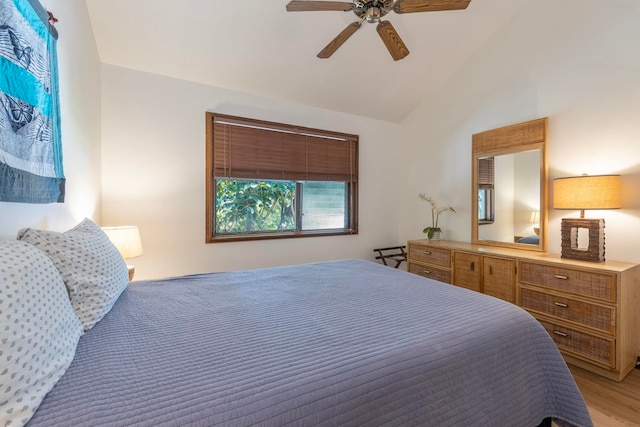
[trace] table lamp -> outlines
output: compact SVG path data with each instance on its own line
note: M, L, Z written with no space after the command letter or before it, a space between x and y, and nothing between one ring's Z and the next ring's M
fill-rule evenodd
M115 227L102 227L102 229L121 254L124 259L134 258L143 255L143 250L139 230L137 226L119 226ZM130 282L133 278L136 267L128 264L129 278Z
M540 212L538 211L532 211L530 217L530 221L533 225L533 230L535 234L535 235L539 235L540 229L540 224L539 226L540 220Z
M584 175L575 177L558 178L554 180L554 209L581 210L580 219L563 218L561 225L561 246L562 250L561 257L566 258L597 262L605 262L604 223L604 219L584 219L584 210L592 210L615 209L621 208L620 181L620 175ZM584 232L588 232L588 247L579 247L579 235Z

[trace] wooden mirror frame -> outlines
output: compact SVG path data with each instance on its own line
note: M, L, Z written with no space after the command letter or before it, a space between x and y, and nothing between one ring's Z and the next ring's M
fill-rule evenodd
M548 191L547 181L548 177L547 149L548 135L548 118L544 118L478 133L472 136L472 243L478 244L538 251L546 251L547 245L547 229ZM539 245L479 239L478 200L478 164L480 158L540 149L540 218Z

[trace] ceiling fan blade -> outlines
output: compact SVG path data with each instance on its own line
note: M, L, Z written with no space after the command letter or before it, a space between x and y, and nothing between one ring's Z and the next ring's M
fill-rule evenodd
M293 0L287 4L286 9L289 12L312 11L351 11L353 7L353 2L325 1L315 1Z
M377 26L377 31L395 62L404 58L410 53L406 46L392 25L389 21L381 21Z
M325 59L330 57L343 44L360 28L361 24L360 22L354 22L350 24L341 32L321 51L317 55L317 57Z
M405 13L428 12L437 11L460 10L466 9L471 0L396 0L394 7L394 11L400 14Z

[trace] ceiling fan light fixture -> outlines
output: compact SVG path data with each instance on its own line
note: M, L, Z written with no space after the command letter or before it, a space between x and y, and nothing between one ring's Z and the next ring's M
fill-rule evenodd
M365 2L357 0L353 2L353 13L361 19L366 20L371 23L379 22L380 18L384 16L393 10L394 2L392 0L369 1Z
M375 23L379 22L382 15L380 9L376 7L371 7L366 11L365 18L368 23Z
M288 12L311 11L352 11L361 21L352 23L333 39L317 56L321 58L329 58L360 26L360 22L377 23L377 31L395 62L409 55L409 51L399 35L389 21L384 21L380 19L393 10L397 14L457 10L465 9L472 0L354 0L348 1L306 0L291 0L286 7Z

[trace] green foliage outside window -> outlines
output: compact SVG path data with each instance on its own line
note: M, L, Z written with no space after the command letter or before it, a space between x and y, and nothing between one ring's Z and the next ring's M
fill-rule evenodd
M296 230L295 205L296 183L288 181L266 181L223 179L216 179L216 233L231 233Z

